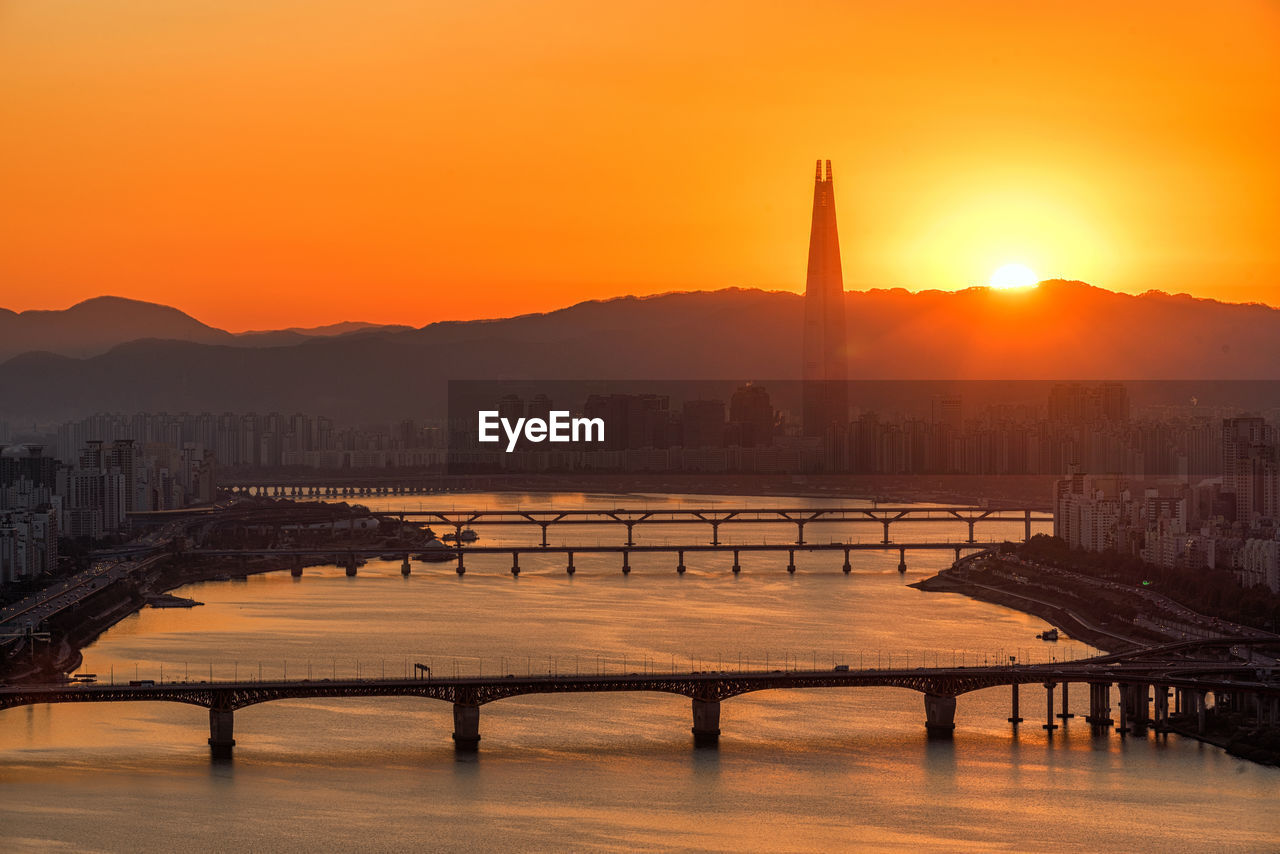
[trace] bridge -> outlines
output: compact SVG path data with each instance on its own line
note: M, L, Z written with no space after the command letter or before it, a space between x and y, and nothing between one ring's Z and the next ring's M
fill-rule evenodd
M709 507L705 508L492 510L393 509L373 512L373 516L402 523L411 520L441 524L454 529L455 543L449 550L436 549L430 559L456 561L457 574L465 574L465 555L509 554L512 575L520 575L520 555L533 552L565 554L567 573L575 574L574 554L611 553L621 554L623 574L629 573L632 553L661 552L675 554L677 573L684 573L686 552L733 552L733 572L740 572L742 552L789 552L788 571L795 573L795 551L843 551L843 571L851 572L850 553L859 550L899 550L899 571L906 572L906 551L944 549L953 551L958 561L963 553L984 550L1000 544L995 539L978 539L975 527L982 523L1015 523L1023 526L1023 540L1031 539L1032 523L1051 523L1053 517L1031 508L933 507L898 506L806 508ZM295 575L301 573L301 559L337 554L350 575L356 575L357 559L382 554L401 554L403 574L411 573L410 549L340 548L334 549L191 549L188 554L215 557L239 558L280 556L297 559ZM479 526L537 526L541 534L539 546L473 546L462 540L463 530ZM623 526L626 540L616 545L549 545L548 532L554 526L585 526ZM796 535L793 543L731 543L721 540L721 526L742 524L795 526ZM883 534L877 543L845 541L816 542L804 539L807 525L835 524L880 524ZM636 543L636 527L667 525L709 527L710 543L666 544ZM963 523L968 536L946 541L916 539L895 542L891 535L892 524Z
M433 678L425 667L425 678L200 682L138 682L128 685L75 684L0 687L0 710L41 703L104 702L177 702L209 709L209 747L214 758L230 758L234 744L234 712L249 706L283 699L413 697L443 701L453 704L453 739L457 752L478 750L481 705L527 694L631 692L659 692L690 697L694 746L715 746L719 739L721 702L746 693L782 689L891 687L917 691L924 696L925 728L931 736L950 737L959 695L999 686L1012 686L1010 723L1020 724L1018 686L1041 683L1046 690L1045 730L1055 731L1055 688L1061 685L1061 711L1056 717L1064 722L1073 716L1068 707L1069 683L1089 685L1089 722L1096 732L1112 727L1111 687L1119 686L1119 733L1144 732L1149 723L1159 731L1169 729L1172 714L1195 716L1201 733L1205 732L1208 694L1214 694L1215 704L1250 712L1259 727L1280 725L1280 685L1271 670L1220 656L1189 658L1185 654L1277 644L1277 640L1226 638L1170 645L1076 661L1047 664L899 669L849 669L841 664L830 670L717 671Z
M975 542L975 526L984 522L1022 523L1025 539L1031 539L1031 523L1052 523L1053 515L1031 508L929 507L907 506L839 507L813 508L776 508L724 507L596 510L592 509L500 510L428 510L396 509L375 511L374 515L385 518L420 519L453 528L458 534L466 527L489 525L535 525L541 528L542 545L546 546L548 529L554 525L598 525L625 526L627 546L634 545L634 528L643 525L698 525L710 527L711 545L718 545L721 525L756 524L796 526L796 545L805 545L805 526L824 523L879 524L883 529L882 544L890 545L890 525L929 522L958 522L967 524L968 542Z
M931 550L953 551L958 561L963 552L977 552L997 547L1002 543L978 541L912 541L887 544L877 543L845 542L790 544L715 544L503 546L479 546L459 544L427 551L424 556L420 549L363 547L195 548L173 553L179 557L204 557L242 560L241 571L248 573L248 558L287 558L292 561L291 572L296 578L301 576L304 562L333 562L344 567L348 576L356 576L360 560L391 555L401 560L401 573L406 576L412 573L411 560L415 552L427 562L455 563L454 570L458 575L466 574L466 556L502 554L511 556L511 575L520 576L520 559L522 555L564 554L566 561L566 571L570 576L576 573L575 554L617 554L621 556L621 570L624 575L631 572L631 555L663 553L676 555L676 572L682 575L687 571L685 553L733 553L732 573L742 572L741 553L788 553L787 573L796 573L795 552L843 552L842 570L847 574L852 571L851 552L899 550L898 571L906 573L906 551Z
M969 543L976 541L976 526L981 523L1022 523L1024 539L1030 539L1032 523L1052 523L1053 515L1039 508L1007 507L938 506L934 507L877 505L866 507L842 506L807 508L710 507L700 508L581 509L497 510L415 509L408 507L373 511L372 515L383 519L416 520L439 524L460 533L465 527L534 525L541 529L541 544L546 546L549 527L568 525L606 525L626 528L626 545L634 545L634 530L639 526L666 525L700 525L710 528L711 544L718 545L721 525L752 524L795 526L796 544L803 545L806 526L827 523L858 524L879 524L883 530L881 543L890 544L890 527L895 524L951 522L966 524Z

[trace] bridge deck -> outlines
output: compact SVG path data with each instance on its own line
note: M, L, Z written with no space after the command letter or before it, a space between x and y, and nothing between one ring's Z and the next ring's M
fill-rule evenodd
M229 758L236 742L233 735L235 710L260 703L297 698L381 697L402 696L442 700L453 703L454 745L460 753L478 749L480 705L525 694L624 692L661 692L691 697L694 745L710 746L719 742L720 701L749 692L772 689L891 687L911 689L923 693L927 731L933 736L950 737L958 694L1001 685L1013 685L1011 722L1018 723L1018 685L1037 682L1045 684L1047 701L1045 730L1054 730L1054 688L1062 683L1063 721L1068 717L1066 683L1090 683L1090 720L1095 727L1110 726L1110 685L1121 684L1120 733L1127 733L1126 710L1132 708L1134 729L1145 727L1149 685L1156 685L1156 726L1168 727L1170 688L1191 689L1187 704L1198 711L1203 732L1205 691L1226 692L1229 697L1253 696L1258 719L1280 716L1280 684L1259 668L1236 661L1151 661L1148 657L1160 651L1147 649L1119 659L1113 656L1052 664L964 668L866 669L670 672L473 676L441 679L429 677L414 679L176 682L127 685L33 685L0 687L0 709L43 703L147 701L179 702L209 709L209 748L214 759ZM1233 639L1244 645L1257 645L1256 639Z
M710 506L699 508L540 509L536 510L433 509L391 508L372 511L376 516L435 519L452 524L488 525L549 524L743 524L805 524L821 522L870 523L925 521L961 521L1052 522L1052 514L1036 508L987 508L968 506L787 507L775 508Z
M437 550L441 555L528 554L550 553L554 554L623 553L730 552L782 552L938 550L979 550L993 548L1003 543L994 541L946 541L877 542L779 543L707 544L573 545L520 545L484 546L468 545ZM183 553L192 556L226 557L245 556L365 556L387 554L405 555L422 552L422 547L400 548L359 546L348 547L336 544L330 547L241 549L191 549Z
M1107 683L1134 681L1205 690L1247 690L1280 697L1280 684L1252 679L1258 668L1239 662L1181 661L1155 663L1148 661L1116 661L1110 657L1052 664L980 667L671 672L654 673L509 675L438 678L186 681L139 685L41 685L0 687L0 709L40 703L142 701L182 702L210 708L235 709L264 702L295 698L415 696L474 706L524 694L626 692L665 692L713 702L754 691L780 689L897 687L933 695L954 697L967 692L1004 685L1072 682Z

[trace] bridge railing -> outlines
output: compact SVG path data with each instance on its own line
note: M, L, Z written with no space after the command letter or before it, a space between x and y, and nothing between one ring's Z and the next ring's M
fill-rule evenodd
M545 655L443 656L431 653L374 658L224 660L196 662L151 661L111 664L104 668L86 663L79 669L82 674L94 673L93 684L203 684L288 681L292 680L331 681L426 678L425 673L441 678L612 676L687 673L756 674L834 670L888 670L1039 665L1079 661L1095 657L1101 653L1083 644L1071 642L1052 648L1025 647L981 650L969 648L902 650L870 649L794 652L751 651L706 655L671 653L637 654L560 653Z

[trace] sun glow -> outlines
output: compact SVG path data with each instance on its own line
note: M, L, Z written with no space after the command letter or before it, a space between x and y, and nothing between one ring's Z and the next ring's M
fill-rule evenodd
M1038 277L1034 271L1022 264L1011 263L1002 266L992 273L989 284L992 289L1011 289L1032 287L1038 284Z

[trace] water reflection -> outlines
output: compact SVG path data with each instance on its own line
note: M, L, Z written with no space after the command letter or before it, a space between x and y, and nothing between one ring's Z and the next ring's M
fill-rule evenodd
M450 704L414 698L293 700L248 707L236 712L234 762L210 764L206 710L173 704L85 704L0 711L0 826L23 847L184 851L193 839L235 839L242 848L352 848L818 850L981 850L1044 847L1049 825L1054 848L1070 851L1183 849L1204 838L1224 850L1264 850L1274 842L1274 797L1280 774L1185 740L1092 735L1079 717L1051 738L1043 731L1044 697L1024 689L1022 727L1010 727L1007 687L961 695L951 741L926 739L921 694L897 689L765 691L723 702L719 749L694 749L688 697L654 694L525 696L482 706L479 755L454 755ZM1039 619L957 596L921 593L904 584L949 563L949 553L913 555L904 580L894 551L858 553L847 577L838 557L797 554L797 575L785 573L786 556L753 556L735 577L731 555L700 555L681 579L668 557L637 556L627 577L612 557L577 556L577 575L567 576L562 556L521 556L522 576L511 579L509 558L474 559L461 579L446 566L419 565L404 579L396 562L371 561L352 579L336 568L313 568L296 580L286 572L177 590L207 604L189 611L148 609L111 629L86 652L86 669L120 679L159 674L207 678L403 674L419 661L440 672L630 671L851 664L911 666L1045 657L1083 645L1038 643ZM546 503L625 507L634 497L557 496ZM484 529L485 543L525 535ZM511 504L511 496L476 496L474 503Z

